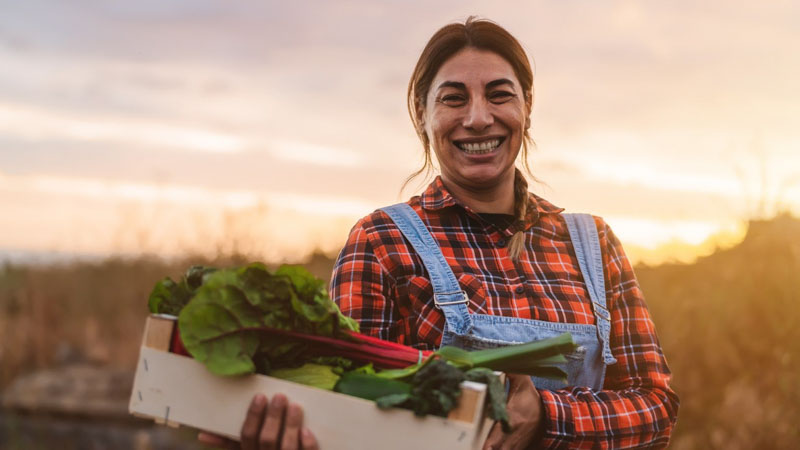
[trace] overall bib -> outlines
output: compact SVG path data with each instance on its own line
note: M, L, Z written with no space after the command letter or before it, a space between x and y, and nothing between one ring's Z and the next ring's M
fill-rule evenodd
M467 306L469 299L459 285L455 276L436 242L419 216L408 204L401 203L381 209L389 215L420 257L430 277L434 294L434 302L446 318L441 345L451 345L470 350L492 348L544 339L570 332L577 346L576 350L566 356L568 362L562 368L568 374L567 383L543 378L531 377L537 388L555 390L570 386L581 386L602 390L606 365L617 363L609 348L610 318L606 300L602 259L597 231L593 218L586 214L564 214L573 246L589 293L596 325L560 323L511 317L469 313Z

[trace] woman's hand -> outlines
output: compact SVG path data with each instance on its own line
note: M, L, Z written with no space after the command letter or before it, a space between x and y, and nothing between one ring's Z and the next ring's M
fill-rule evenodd
M495 423L484 445L483 450L511 449L513 450L526 448L533 443L541 425L543 412L540 396L528 375L516 375L508 374L510 385L507 407L512 431L508 434L503 433L500 423Z
M303 427L303 411L300 405L289 402L286 396L282 394L276 394L270 402L263 394L257 394L252 401L241 429L241 443L236 442L213 434L202 432L198 435L198 439L202 444L230 449L255 450L318 450L319 446L314 436L309 429Z

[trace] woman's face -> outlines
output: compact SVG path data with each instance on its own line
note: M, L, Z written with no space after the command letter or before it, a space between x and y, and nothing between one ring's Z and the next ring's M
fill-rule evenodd
M493 52L468 47L458 52L443 64L434 78L427 96L427 104L421 115L427 135L439 162L444 182L471 190L482 190L489 189L504 181L513 180L515 160L519 152L530 111L530 101L526 99L512 67L505 59Z

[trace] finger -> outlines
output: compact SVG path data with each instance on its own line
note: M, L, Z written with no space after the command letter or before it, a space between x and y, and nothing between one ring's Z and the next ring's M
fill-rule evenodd
M483 450L492 450L499 449L502 442L504 438L504 434L502 430L501 424L499 422L495 422L483 446Z
M276 394L272 399L269 404L258 441L260 450L277 450L281 438L280 434L283 427L283 420L288 401L285 395L281 394Z
M303 416L303 411L300 405L293 403L289 403L286 413L284 424L283 435L281 441L281 450L296 450L299 448L300 438L300 430L302 426Z
M238 444L234 441L220 436L205 432L200 432L197 437L198 441L205 446L217 447L218 448L232 449L237 448Z
M319 450L319 446L315 436L313 434L308 428L303 428L301 431L301 444L303 450Z
M261 425L263 421L264 413L267 406L267 398L262 394L256 394L252 400L240 432L241 446L243 450L256 450L258 445L258 437Z

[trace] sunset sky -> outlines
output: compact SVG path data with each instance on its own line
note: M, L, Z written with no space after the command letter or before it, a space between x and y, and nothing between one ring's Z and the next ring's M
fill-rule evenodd
M718 232L741 237L743 220L789 210L800 214L800 3L794 1L748 2L739 0L706 2L578 1L440 1L216 1L204 0L76 1L0 0L0 258L53 253L85 255L243 251L260 260L299 259L315 248L336 253L356 219L376 209L421 191L422 179L400 194L401 182L421 164L421 149L406 112L405 93L409 75L426 40L441 26L474 14L496 21L518 37L535 63L535 98L532 133L538 147L529 161L541 184L531 184L533 191L571 212L588 212L605 217L635 259L657 260L678 257Z

